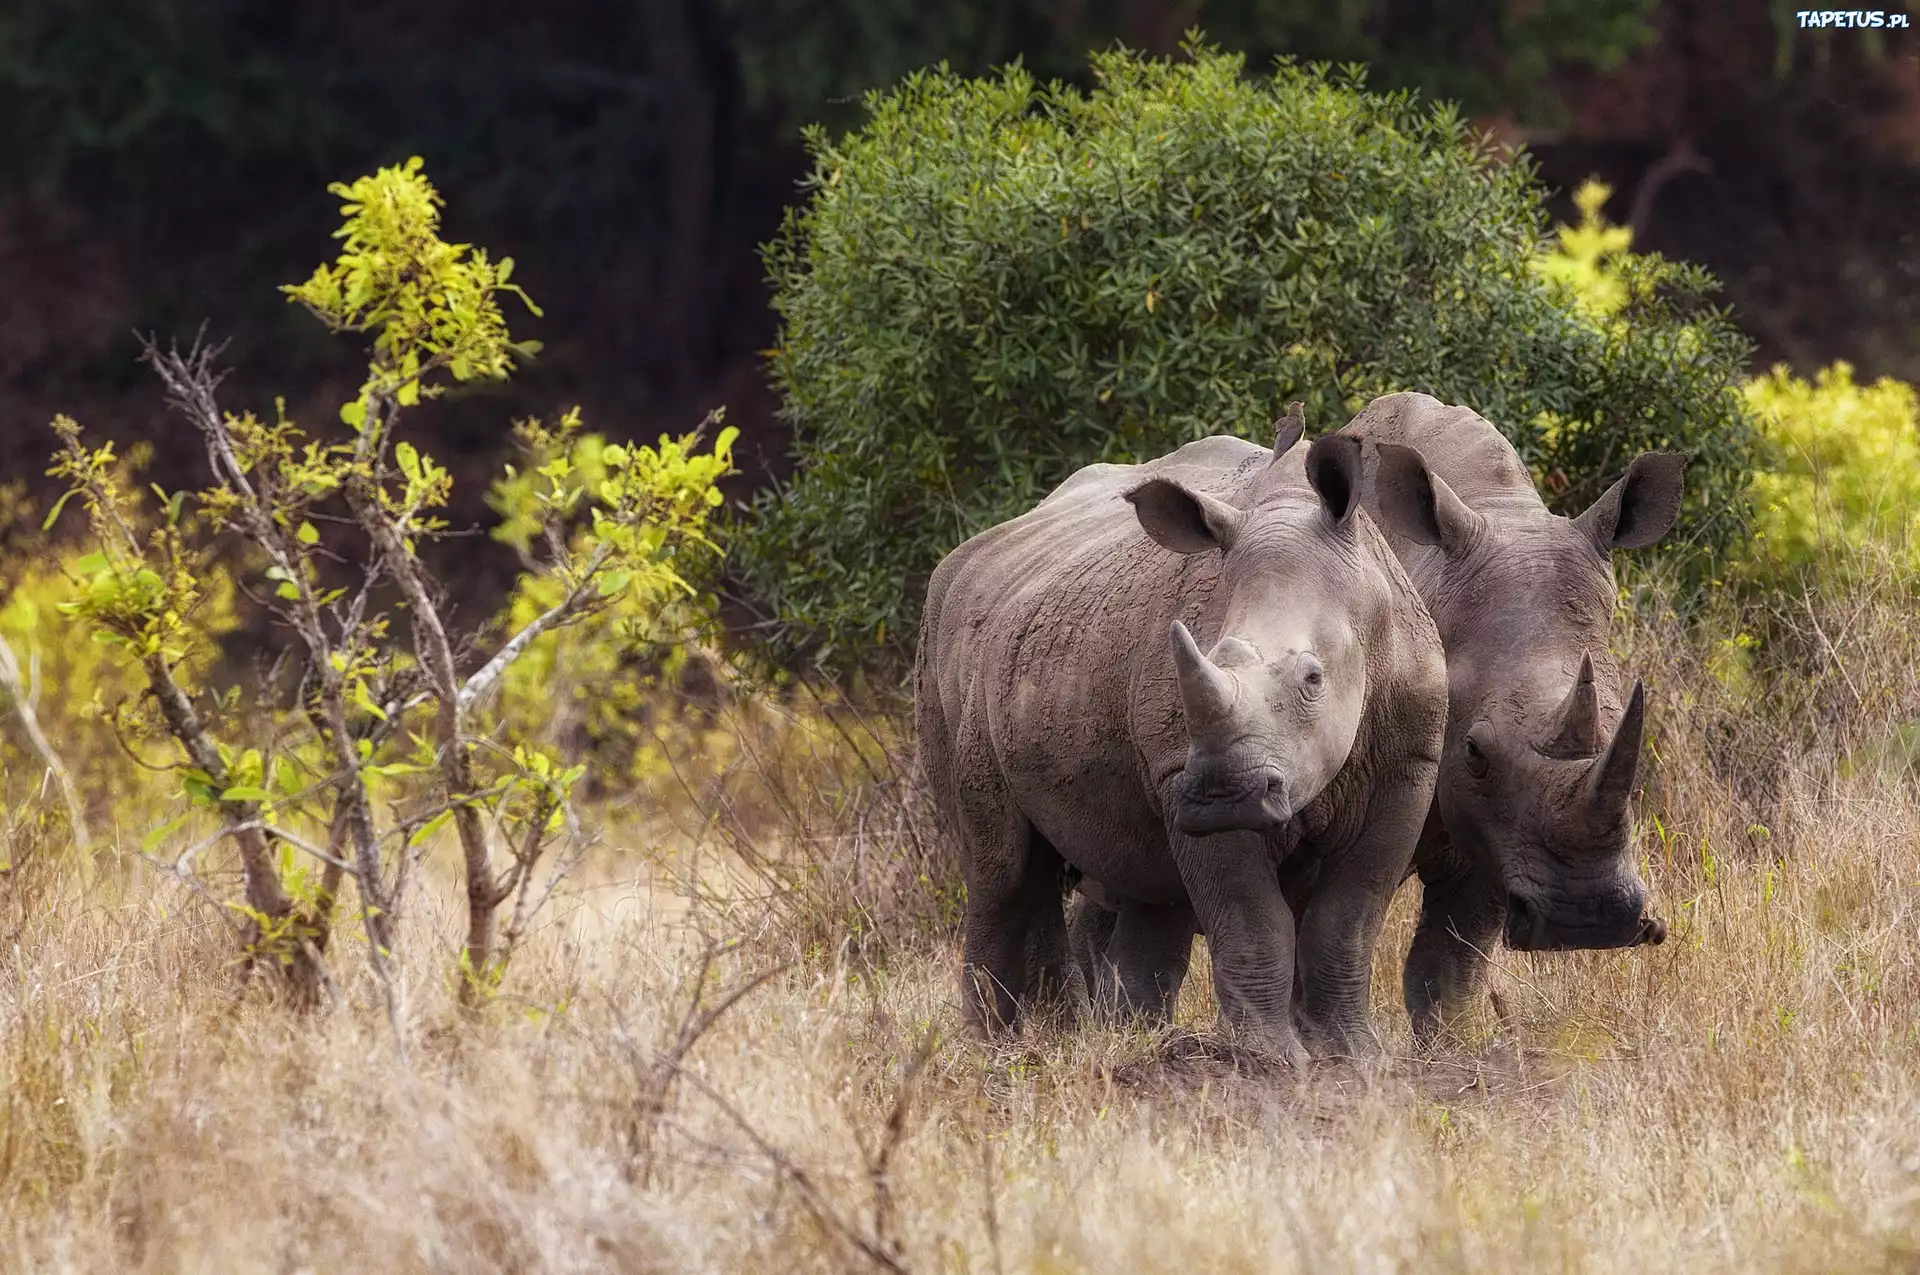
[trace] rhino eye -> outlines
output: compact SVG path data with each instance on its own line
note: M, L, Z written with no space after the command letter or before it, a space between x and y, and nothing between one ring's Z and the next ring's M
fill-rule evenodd
M1318 697L1324 688L1324 673L1322 664L1313 655L1305 655L1301 658L1297 671L1297 679L1302 695L1310 700Z
M1482 743L1475 737L1482 733L1482 727L1475 727L1467 736L1464 747L1466 770L1475 778L1485 778L1490 769L1490 760Z

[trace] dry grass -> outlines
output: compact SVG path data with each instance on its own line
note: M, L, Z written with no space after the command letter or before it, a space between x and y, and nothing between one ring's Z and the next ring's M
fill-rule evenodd
M1650 877L1674 932L1664 947L1630 953L1501 958L1510 1033L1479 1022L1435 1060L1321 1066L1302 1078L1242 1071L1180 1041L1048 1027L995 1050L958 1038L953 941L902 926L888 942L823 944L819 920L687 898L685 856L663 861L639 831L620 836L528 948L484 1022L461 1021L446 988L458 907L450 893L421 901L403 972L411 1061L403 1063L353 960L341 960L344 1006L302 1018L235 988L216 920L139 868L102 857L87 874L19 829L0 904L0 1269L158 1271L785 1271L1920 1270L1920 791L1902 771L1850 763L1868 723L1825 724L1741 706L1705 669L1707 648L1656 622L1630 633L1631 661L1654 681L1661 764L1641 821ZM1858 622L1848 676L1896 686L1880 706L1889 722L1911 713L1892 615ZM1381 950L1377 1013L1396 1054L1408 1049L1393 971L1411 928L1404 897ZM1190 1028L1211 1020L1200 971L1180 1011ZM773 969L701 1033L698 1012ZM689 984L714 933L729 939L697 991ZM896 836L895 824L868 819L867 840Z

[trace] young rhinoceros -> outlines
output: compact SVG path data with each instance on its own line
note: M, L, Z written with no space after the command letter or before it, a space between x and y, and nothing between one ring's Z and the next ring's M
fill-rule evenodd
M1395 551L1439 628L1448 666L1449 716L1434 806L1414 863L1423 885L1422 910L1402 984L1417 1039L1426 1039L1479 989L1495 938L1518 950L1622 947L1664 939L1665 926L1645 915L1645 890L1636 870L1627 812L1642 740L1645 692L1638 681L1624 698L1609 641L1616 589L1609 553L1653 544L1670 529L1680 505L1685 457L1651 452L1634 458L1621 479L1575 519L1549 513L1510 443L1481 415L1420 393L1400 393L1373 400L1341 433L1375 444L1379 457L1366 506L1382 511ZM1386 509L1410 494L1433 503L1411 519Z
M1404 877L1430 803L1445 712L1445 674L1436 633L1391 550L1359 503L1362 444L1335 434L1303 448L1295 412L1271 452L1235 438L1211 437L1144 465L1094 465L1078 472L1029 513L979 534L948 555L930 579L915 686L920 749L939 813L962 858L966 885L963 1002L979 1028L1012 1027L1024 1006L1065 989L1064 885L1080 878L1120 903L1118 937L1131 959L1118 972L1139 999L1166 998L1184 973L1196 921L1208 937L1222 1019L1256 1044L1298 1063L1307 1057L1289 1012L1297 965L1309 1031L1341 1048L1371 1034L1366 1020L1371 952L1387 902ZM1391 503L1418 520L1436 495L1413 492Z

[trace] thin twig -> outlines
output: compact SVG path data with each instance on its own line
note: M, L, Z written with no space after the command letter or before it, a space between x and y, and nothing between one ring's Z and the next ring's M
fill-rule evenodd
M92 840L82 801L70 772L42 729L35 706L37 687L29 687L23 684L18 663L10 644L0 635L0 687L5 689L24 731L43 764L54 777L61 791L69 815L69 829L76 848L84 854L90 851Z
M682 1072L685 1082L715 1105L743 1134L784 1180L794 1187L808 1213L824 1228L851 1246L877 1268L895 1275L909 1275L909 1267L878 1238L865 1232L834 1209L806 1170L758 1131L746 1117L712 1086L691 1072Z

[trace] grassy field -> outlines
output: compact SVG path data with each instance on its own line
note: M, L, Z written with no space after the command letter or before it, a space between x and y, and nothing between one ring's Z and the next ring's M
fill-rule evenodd
M448 876L421 894L404 948L398 1036L348 939L339 941L334 1008L301 1016L238 984L220 916L127 857L107 851L87 865L28 825L34 776L16 772L9 871L0 879L0 1269L168 1271L981 1271L1920 1271L1920 792L1903 766L1867 747L1916 710L1914 639L1894 602L1868 594L1772 617L1781 635L1818 634L1803 680L1752 681L1719 643L1668 622L1636 621L1622 651L1653 689L1652 768L1638 823L1667 944L1625 953L1498 957L1503 1025L1489 1012L1430 1058L1412 1058L1396 983L1413 910L1402 895L1379 954L1375 998L1390 1057L1377 1065L1323 1064L1298 1077L1240 1063L1203 1043L1213 1015L1201 962L1181 1004L1181 1031L1163 1038L1044 1024L997 1048L966 1040L956 1014L957 943L913 878L885 821L840 819L832 837L771 801L760 853L797 867L774 898L754 899L721 846L694 864L685 834L623 814L478 1022L459 1015L447 988L458 915ZM145 825L127 811L116 841L131 848Z

